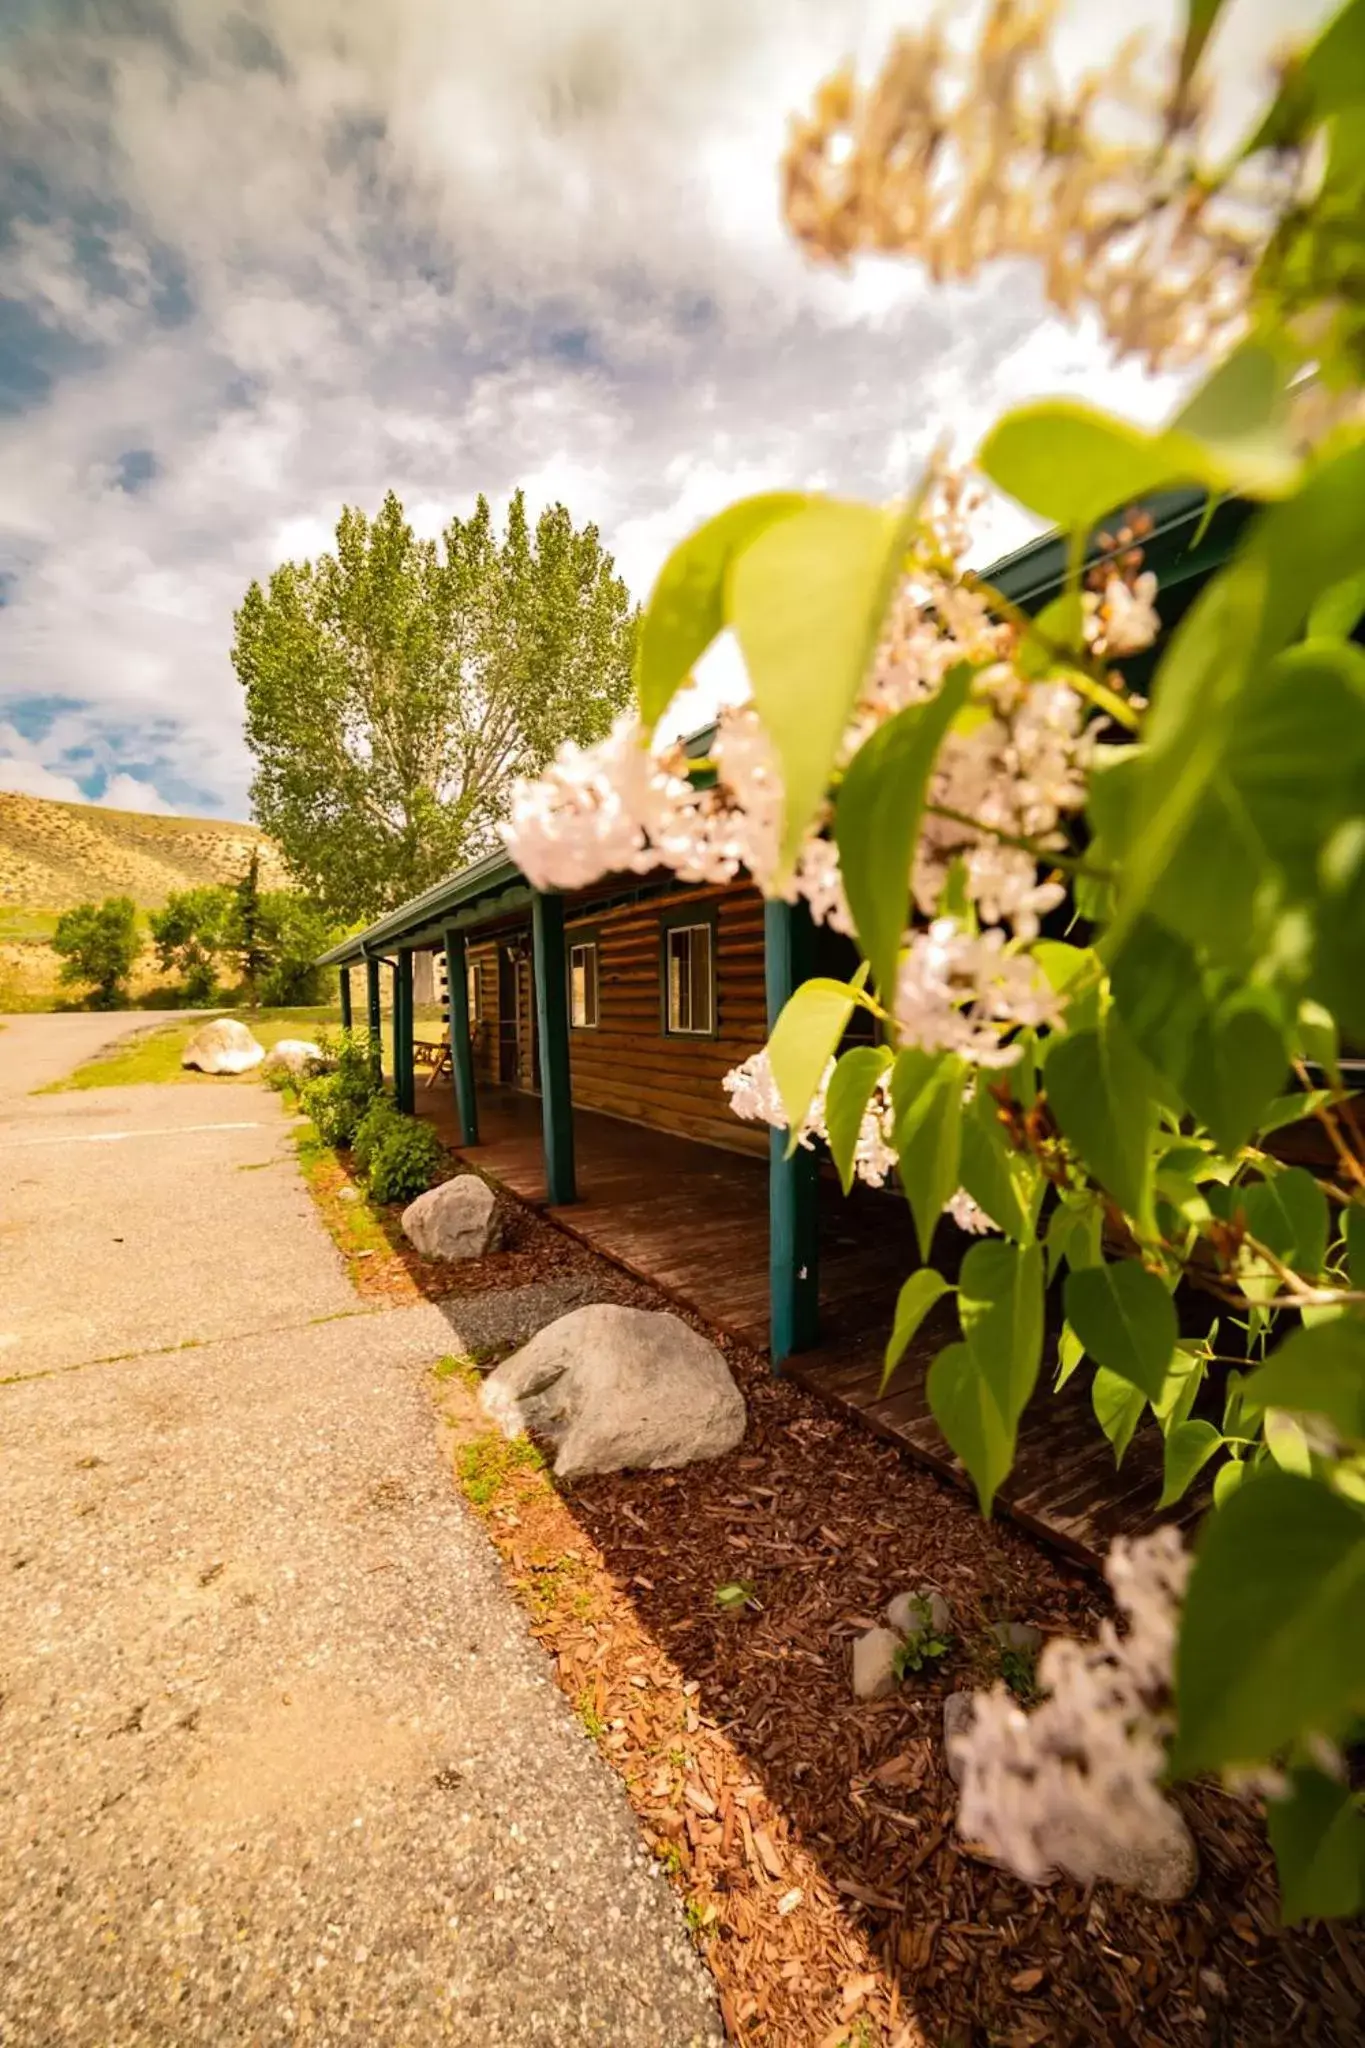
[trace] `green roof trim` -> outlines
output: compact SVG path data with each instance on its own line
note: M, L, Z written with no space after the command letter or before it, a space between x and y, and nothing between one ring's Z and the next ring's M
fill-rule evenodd
M381 954L389 947L398 945L425 927L446 919L483 897L495 898L506 889L524 885L522 873L506 852L497 849L396 908L359 933L347 938L318 959L318 966L347 965Z
M347 966L405 943L437 943L432 934L463 911L461 925L479 921L468 914L487 899L487 917L499 915L499 897L524 885L524 876L508 854L500 850L488 853L320 956L319 966ZM1253 508L1243 500L1225 499L1209 513L1205 492L1196 488L1154 493L1141 502L1154 525L1142 542L1145 566L1155 571L1162 592L1206 577L1227 560ZM982 580L1026 611L1035 611L1061 591L1066 575L1065 539L1053 531L1039 536L982 572ZM715 726L709 726L681 742L689 754L702 755L709 749ZM1112 521L1097 529L1086 555L1087 568L1106 558L1098 536Z

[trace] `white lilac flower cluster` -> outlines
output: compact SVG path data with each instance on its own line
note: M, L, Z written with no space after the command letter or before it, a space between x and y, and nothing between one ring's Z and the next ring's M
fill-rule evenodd
M1194 81L1182 80L1173 44L1143 67L1141 43L1130 38L1109 65L1065 84L1049 45L1055 6L1048 0L992 0L971 51L941 22L896 37L876 78L861 89L847 68L824 81L810 114L795 121L783 168L785 218L799 241L817 258L844 263L860 250L912 256L937 280L970 278L991 260L1027 257L1039 263L1048 300L1068 318L1090 306L1119 353L1135 355L1154 371L1178 367L1226 349L1245 329L1258 256L1314 176L1311 159L1298 144L1252 157L1210 178L1213 106Z
M892 1117L888 1071L875 1083L862 1119L854 1155L855 1177L872 1186L883 1187L898 1161L891 1139ZM722 1083L734 1114L746 1120L761 1121L781 1130L789 1127L765 1047L725 1075ZM798 1143L810 1150L817 1139L827 1139L826 1095L836 1062L829 1061L797 1136Z
M871 1186L883 1187L897 1166L888 1070L875 1083L861 1121L853 1159L854 1177ZM766 1047L729 1072L722 1081L733 1113L745 1120L762 1121L778 1129L788 1129L788 1121L773 1076ZM827 1139L826 1098L835 1063L829 1061L797 1136L797 1143L810 1150L817 1139ZM964 1189L957 1189L943 1209L962 1230L976 1235L994 1231L999 1227Z
M888 717L935 696L950 669L964 662L973 667L971 718L947 734L935 762L911 880L915 911L930 923L910 933L892 1008L901 1040L1000 1066L1017 1056L1007 1040L1018 1026L1057 1022L1057 1001L1025 948L1038 934L1040 920L1063 896L1062 883L1039 868L1063 844L1060 821L1083 806L1095 735L1085 702L1064 678L1029 680L1016 665L1019 629L992 616L987 596L960 580L955 563L967 536L960 480L940 479L912 563L896 595L868 681L854 708L835 766L841 770ZM605 873L670 870L687 883L724 884L746 873L765 894L805 900L816 920L853 935L828 806L812 821L793 871L784 871L780 854L785 794L778 758L752 704L722 711L711 747L711 786L695 787L681 746L653 749L630 714L595 746L566 745L538 779L517 785L503 833L514 858L536 887L582 888ZM1158 629L1149 591L1115 578L1086 615L1091 645L1127 650ZM938 915L949 877L956 873L973 913L955 920Z
M962 1776L957 1826L961 1836L1031 1883L1062 1873L1085 1884L1146 1849L1158 1857L1182 1826L1161 1787L1173 1728L1172 1681L1180 1612L1191 1563L1176 1529L1168 1525L1143 1539L1115 1541L1105 1571L1126 1629L1105 1621L1093 1643L1057 1639L1044 1648L1037 1674L1045 1699L1029 1712L1020 1707L1004 1684L976 1697L970 1727L952 1740Z

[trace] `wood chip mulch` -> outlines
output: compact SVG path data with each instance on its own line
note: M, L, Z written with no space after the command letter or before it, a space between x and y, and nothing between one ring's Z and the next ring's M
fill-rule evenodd
M1365 1935L1359 1927L1282 1931L1263 1826L1253 1810L1211 1787L1181 1795L1201 1855L1202 1877L1191 1900L1170 1909L1106 1888L1030 1888L965 1854L957 1843L941 1741L942 1696L957 1685L992 1681L985 1625L1006 1618L1073 1633L1093 1628L1103 1605L1099 1589L1008 1525L984 1523L956 1491L771 1375L763 1361L730 1345L726 1355L749 1401L750 1432L731 1457L674 1474L637 1474L557 1488L541 1473L512 1465L480 1511L565 1691L626 1786L652 1847L686 1898L689 1923L716 1977L730 2037L775 2048L1006 2044L1008 2048L1288 2043L1359 2044L1365 2024ZM956 1645L943 1670L908 1679L896 1698L863 1705L849 1692L850 1643L898 1590L926 1582L951 1604ZM473 1395L457 1385L443 1390L458 1445L488 1431ZM716 1606L718 1586L750 1584L754 1604L735 1615Z
M402 1235L400 1220L404 1204L381 1205L369 1202L363 1181L352 1171L347 1154L325 1152L306 1163L305 1174L322 1217L345 1260L357 1290L366 1299L404 1302L469 1294L579 1276L596 1277L605 1263L534 1210L499 1189L497 1193L503 1220L503 1249L485 1259L460 1264L457 1275L448 1263L423 1258ZM355 1226L357 1208L371 1224L362 1242ZM454 1163L438 1177L438 1181L470 1169ZM640 1290L631 1282L631 1299Z
M941 1746L943 1696L999 1677L984 1631L991 1620L1032 1621L1046 1632L1089 1632L1104 1609L1103 1589L1009 1523L984 1523L960 1492L770 1372L764 1359L719 1339L750 1406L747 1438L729 1458L671 1474L634 1474L558 1487L542 1472L502 1458L472 1391L457 1378L436 1386L457 1462L488 1452L496 1483L476 1503L563 1691L625 1786L650 1845L682 1896L695 1939L715 1976L729 2038L772 2048L1130 2048L1358 2048L1365 2035L1365 1928L1322 1925L1283 1931L1262 1818L1213 1786L1182 1790L1179 1799L1198 1843L1202 1875L1189 1901L1165 1908L1104 1886L1032 1889L965 1853L953 1834L955 1800ZM459 1294L567 1277L591 1278L593 1298L670 1308L710 1336L707 1326L501 1190L506 1249L459 1272ZM941 1589L953 1610L954 1649L941 1668L908 1679L893 1699L859 1704L850 1695L850 1644L898 1591L926 1583ZM310 1186L364 1296L397 1300L451 1295L451 1269L416 1256L398 1231L398 1210L377 1210L385 1247L357 1258L348 1238L347 1166L328 1156L309 1167ZM717 1605L718 1587L749 1585L753 1603L734 1613Z

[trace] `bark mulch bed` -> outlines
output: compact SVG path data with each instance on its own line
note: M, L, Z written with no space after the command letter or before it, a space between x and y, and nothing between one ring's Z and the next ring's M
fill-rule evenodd
M954 1797L941 1746L945 1693L1001 1676L984 1631L991 1620L1032 1621L1046 1631L1088 1632L1104 1609L1104 1589L1007 1523L984 1523L964 1495L770 1372L764 1359L721 1340L750 1408L747 1438L729 1458L672 1474L635 1474L558 1488L522 1446L507 1446L478 1408L473 1369L443 1367L436 1384L459 1482L484 1521L565 1693L624 1785L715 1976L730 2038L772 2048L1190 2048L1277 2048L1287 2042L1354 2048L1365 2038L1365 1929L1280 1929L1273 1869L1258 1813L1210 1786L1179 1795L1200 1850L1202 1877L1188 1902L1164 1908L1108 1888L1029 1888L965 1853L953 1834ZM370 1206L342 1159L304 1138L300 1154L309 1185L363 1295L392 1300L440 1298L573 1276L592 1281L591 1298L670 1308L707 1333L706 1326L499 1189L506 1249L455 1274L407 1247L394 1210ZM941 1589L953 1609L953 1653L887 1701L857 1703L850 1694L850 1645L895 1592L927 1582ZM736 1613L716 1604L718 1587L747 1584L753 1601Z
M730 1458L674 1474L639 1474L558 1487L495 1434L460 1379L441 1386L459 1480L481 1514L565 1693L625 1784L652 1847L684 1896L690 1926L716 1977L730 2037L770 2048L872 2048L872 2043L1059 2048L1360 2043L1365 2022L1365 1935L1359 1927L1282 1931L1263 1826L1254 1811L1212 1787L1181 1794L1203 1863L1196 1894L1176 1908L1070 1883L1035 1891L963 1852L953 1834L954 1797L941 1750L941 1700L949 1689L998 1677L983 1631L991 1619L1031 1620L1046 1630L1089 1630L1103 1608L1100 1589L1009 1526L984 1523L956 1491L771 1376L763 1361L730 1345L726 1353L749 1401L750 1432ZM956 1646L941 1671L907 1680L897 1698L863 1705L850 1697L849 1644L897 1590L927 1581L942 1590L952 1606ZM717 1587L750 1583L755 1604L735 1615L716 1606Z
M595 1280L604 1271L615 1273L599 1258L528 1206L497 1189L503 1221L503 1248L489 1257L453 1268L443 1261L426 1259L403 1237L400 1220L404 1204L379 1205L370 1201L362 1180L351 1169L348 1155L328 1148L304 1125L299 1140L300 1164L323 1219L345 1260L356 1289L364 1298L397 1302L446 1298L580 1276ZM602 1298L634 1299L650 1292L631 1281L625 1287L602 1290ZM453 1162L437 1179L473 1170Z

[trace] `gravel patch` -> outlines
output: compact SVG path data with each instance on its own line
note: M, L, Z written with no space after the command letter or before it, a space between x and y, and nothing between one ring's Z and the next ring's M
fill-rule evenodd
M475 1353L522 1345L544 1327L576 1307L601 1299L606 1291L602 1282L587 1274L559 1281L534 1282L500 1291L485 1290L466 1296L447 1296L439 1302L440 1312L450 1325L452 1343L457 1350Z

